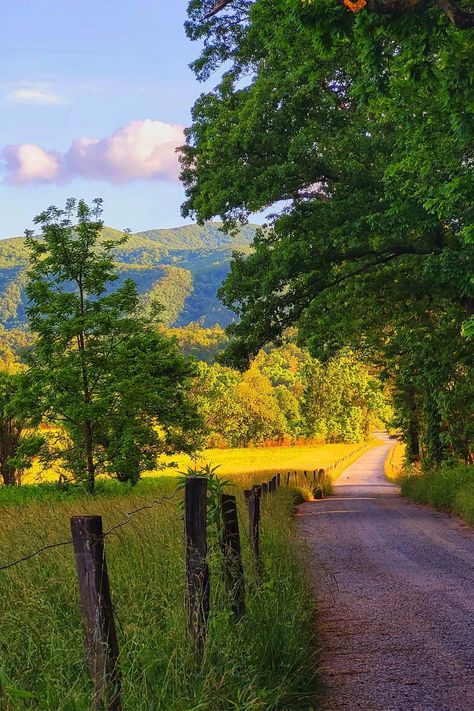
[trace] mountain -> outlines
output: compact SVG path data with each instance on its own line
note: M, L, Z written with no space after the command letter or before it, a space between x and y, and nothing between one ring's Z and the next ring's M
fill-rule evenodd
M256 225L247 225L235 235L230 236L220 230L220 223L208 223L202 226L192 225L169 229L154 229L132 234L127 241L116 249L115 256L120 274L119 283L129 277L135 280L145 308L153 296L164 306L163 319L167 325L181 326L194 321L202 320L205 326L219 325L224 326L232 321L233 315L217 299L216 292L228 272L232 250L247 252L256 230ZM24 238L0 239L0 325L7 329L20 328L26 324L25 308L26 304L25 288L28 253ZM119 237L122 233L110 227L103 227L103 238Z

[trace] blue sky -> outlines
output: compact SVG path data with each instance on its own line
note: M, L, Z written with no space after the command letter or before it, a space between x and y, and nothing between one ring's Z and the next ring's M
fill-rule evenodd
M67 197L103 197L105 202L104 220L108 225L135 230L184 224L179 211L184 192L176 179L174 146L180 139L182 126L189 124L191 106L204 87L196 82L188 66L200 49L184 35L185 0L0 0L0 55L2 66L0 77L0 155L1 237L20 235L36 214L51 204L62 205Z

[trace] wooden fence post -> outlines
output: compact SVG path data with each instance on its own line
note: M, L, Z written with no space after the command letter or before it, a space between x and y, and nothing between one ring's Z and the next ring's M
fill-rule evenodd
M113 613L105 553L102 520L102 516L75 516L70 519L74 553L78 576L82 613L84 625L88 664L94 688L93 708L102 711L122 711L120 698L121 684L118 662L119 651Z
M289 486L290 479L291 475L291 472L288 472L286 476L286 485Z
M277 473L276 477L277 477L276 481L277 487L280 487L281 485L281 473Z
M325 475L325 470L321 468L318 473L318 483L321 484Z
M245 593L244 574L241 553L236 497L231 495L221 494L221 501L222 527L222 550L224 569L224 575L226 583L231 599L233 612L237 619L241 618L245 612Z
M189 477L185 483L184 518L185 540L185 564L186 568L185 599L188 631L198 652L202 651L207 636L209 609L210 588L207 555L206 519L207 511L207 479L200 477Z
M268 494L269 492L269 490L268 483L264 482L261 486L262 486L262 494Z

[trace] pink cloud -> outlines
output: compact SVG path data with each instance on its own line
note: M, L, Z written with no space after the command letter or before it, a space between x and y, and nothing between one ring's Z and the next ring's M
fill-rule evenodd
M6 164L7 178L7 182L16 185L23 185L28 183L51 182L55 182L59 177L61 172L60 157L54 152L45 150L39 146L34 144L15 145L6 146L3 151L3 158Z
M61 155L53 151L47 151L37 145L27 144L4 147L3 158L6 169L6 181L11 184L20 185L45 182L65 183L77 178L100 180L115 184L136 180L155 180L177 181L179 172L179 166L175 149L184 142L183 128L177 125L147 119L139 121L132 121L109 136L101 139L80 138L73 141L68 151Z

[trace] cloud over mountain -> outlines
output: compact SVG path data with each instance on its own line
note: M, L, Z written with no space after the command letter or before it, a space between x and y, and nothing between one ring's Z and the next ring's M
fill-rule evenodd
M66 183L78 178L104 181L113 184L118 184L135 180L162 180L174 182L178 179L179 169L176 148L184 142L183 127L149 119L130 122L107 137L98 139L84 137L74 140L68 150L62 154L55 151L49 151L36 144L7 145L2 152L5 169L5 182L14 185L24 185L32 183Z

